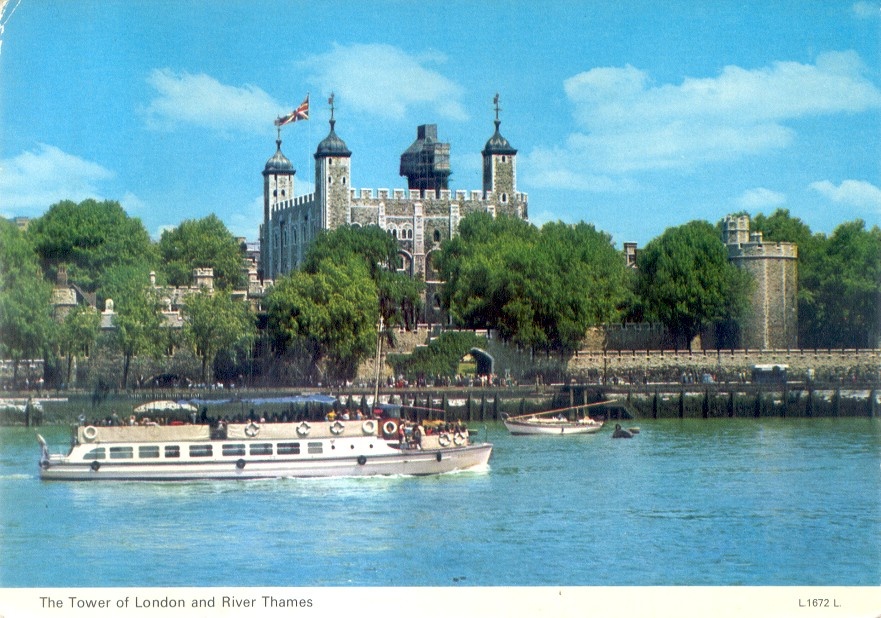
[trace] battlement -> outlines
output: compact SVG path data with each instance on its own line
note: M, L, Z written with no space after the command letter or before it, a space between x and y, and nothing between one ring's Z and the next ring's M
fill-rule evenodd
M498 196L493 192L485 192L478 190L452 190L446 189L435 191L431 190L425 191L406 189L389 189L351 188L350 193L351 202L385 201L392 200L418 202L464 202L491 203L497 201ZM507 200L511 202L527 202L528 194L521 191L507 196Z
M798 259L798 249L796 244L784 242L763 243L765 242L751 242L739 244L728 244L729 259L734 261L743 260L756 260L771 259L794 260Z
M306 205L313 205L316 201L316 197L315 193L295 197L291 199L280 201L272 206L271 211L273 215L290 208Z

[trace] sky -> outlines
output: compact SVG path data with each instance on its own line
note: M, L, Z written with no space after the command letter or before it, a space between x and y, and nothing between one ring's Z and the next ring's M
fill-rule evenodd
M216 214L233 234L255 241L262 218L262 169L276 149L274 119L291 111L309 94L311 119L282 126L282 150L296 167L295 194L314 191L314 150L329 131L329 95L334 92L336 131L352 152L352 188L406 188L406 179L398 175L400 156L415 139L418 124L437 124L440 140L451 143L451 189L481 189L481 151L494 130L493 96L499 93L501 132L517 150L517 189L528 194L532 223L585 221L610 234L617 246L628 240L643 245L669 228L698 218L715 223L731 212L767 215L783 207L817 232L831 233L838 224L860 218L870 226L881 222L881 0L556 1L494 0L237 1L137 0L0 0L0 139L0 217L38 217L60 200L116 200L155 237L184 221Z

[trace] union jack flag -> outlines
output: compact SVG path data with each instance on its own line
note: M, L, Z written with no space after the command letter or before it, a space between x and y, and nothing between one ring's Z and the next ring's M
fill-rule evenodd
M276 127L280 127L286 124L300 120L309 120L309 96L308 94L304 101L293 111L287 115L278 117L274 122Z

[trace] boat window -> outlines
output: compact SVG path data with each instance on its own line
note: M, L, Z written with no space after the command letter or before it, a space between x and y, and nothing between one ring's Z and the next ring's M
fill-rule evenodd
M176 445L171 445L169 446L165 446L165 458L176 458L180 457L180 447Z
M293 443L279 443L277 446L277 455L296 455L300 454L300 443L297 442Z
M159 446L139 446L138 454L140 458L159 458L160 454Z
M245 444L224 444L222 447L222 452L223 456L241 456L245 455Z
M203 445L190 445L189 449L189 453L190 457L208 457L212 456L212 445Z
M323 453L323 447L322 442L308 442L308 454L319 454Z
M257 444L250 444L250 455L272 455L273 451L273 447L271 443L261 443Z
M83 459L87 460L102 459L106 458L105 449L106 448L101 447L93 449L84 455Z
M133 458L133 447L110 447L109 451L110 459L129 459Z

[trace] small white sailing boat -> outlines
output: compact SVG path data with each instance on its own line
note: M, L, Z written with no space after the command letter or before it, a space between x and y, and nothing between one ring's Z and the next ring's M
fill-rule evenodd
M503 421L506 427L512 435L553 435L590 434L598 432L603 426L605 422L592 419L583 409L606 404L611 402L604 401L596 403L557 409L515 416L504 416Z

